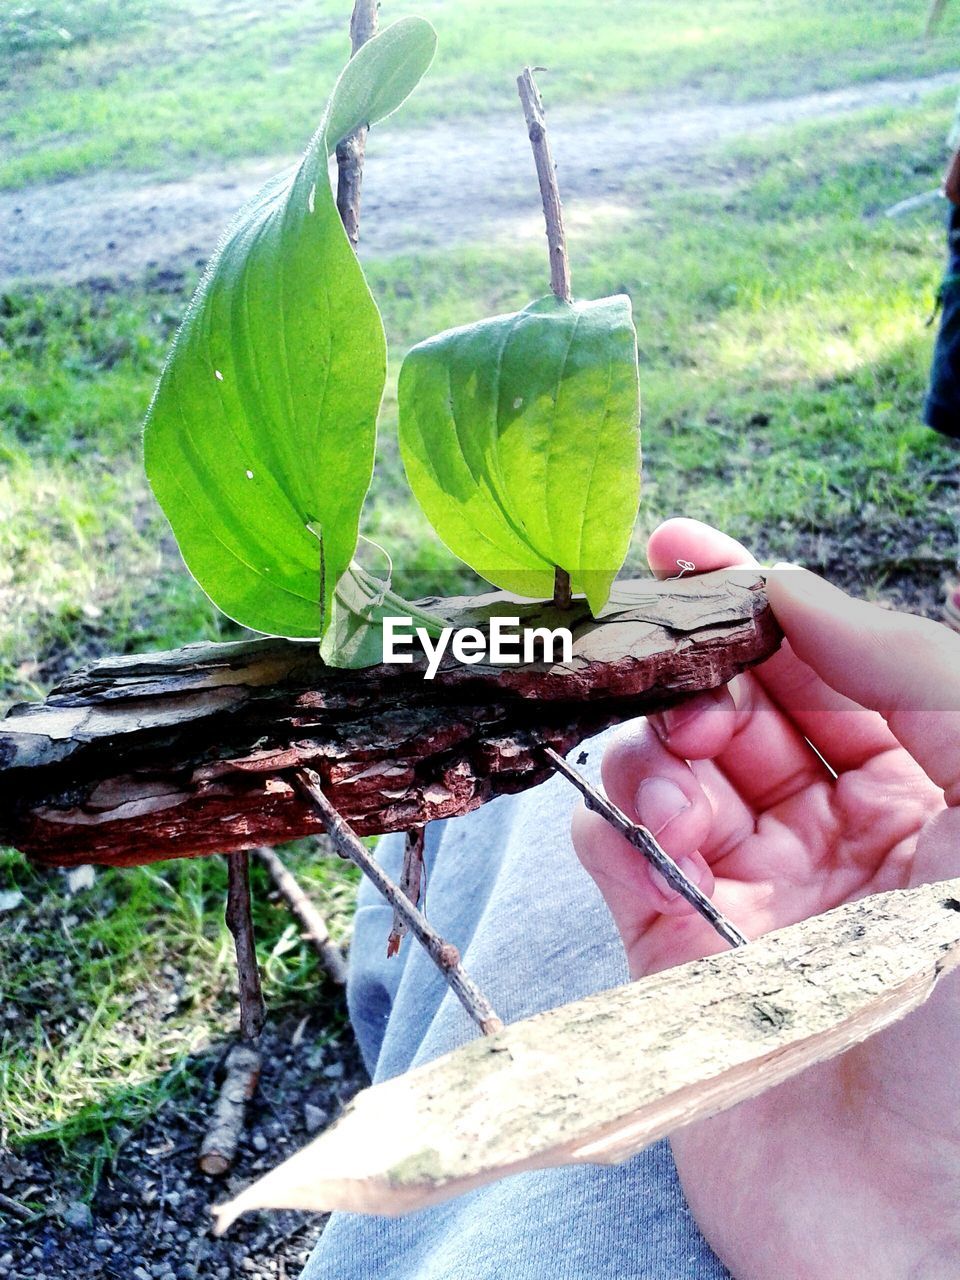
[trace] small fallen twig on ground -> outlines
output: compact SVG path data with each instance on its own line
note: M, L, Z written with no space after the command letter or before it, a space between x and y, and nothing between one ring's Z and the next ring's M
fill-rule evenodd
M295 773L296 782L321 815L328 835L342 855L355 863L369 878L424 947L469 1015L486 1035L502 1029L503 1025L490 1003L476 984L464 971L457 948L443 939L401 889L384 871L343 817L331 804L323 792L318 775L312 769L302 768Z
M322 916L293 875L273 849L262 846L254 850L254 856L263 864L284 900L303 928L303 937L311 943L329 977L339 985L345 985L347 978L346 965L340 949L332 939Z
M30 1220L38 1215L20 1202L5 1194L0 1193L0 1210L9 1215L25 1222Z
M221 1176L229 1170L235 1157L238 1142L243 1129L246 1105L256 1092L262 1060L259 1051L249 1043L238 1042L232 1046L226 1058L224 1081L218 1096L211 1122L203 1141L198 1161L200 1169L209 1176Z

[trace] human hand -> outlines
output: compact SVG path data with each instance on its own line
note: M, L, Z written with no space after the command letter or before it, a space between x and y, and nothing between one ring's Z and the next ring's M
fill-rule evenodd
M795 922L859 896L960 875L960 639L938 624L856 601L804 570L782 569L768 575L768 597L788 639L777 655L726 687L624 729L604 754L603 779L609 798L655 833L665 848L749 937ZM738 1280L870 1278L876 1280L955 1280L960 1273L960 1121L953 1076L960 1049L960 977L951 974L921 1010L857 1048L709 1121L682 1130L672 1139L677 1165L691 1207L705 1236ZM657 880L639 854L598 816L581 808L574 821L574 844L614 914L634 977L696 958L722 946L705 921ZM692 560L700 572L754 561L741 545L698 522L677 519L654 531L647 551L653 568L669 575L679 559Z

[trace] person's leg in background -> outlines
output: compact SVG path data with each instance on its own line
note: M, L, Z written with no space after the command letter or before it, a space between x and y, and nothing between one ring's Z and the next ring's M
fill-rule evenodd
M948 258L947 271L937 297L942 309L930 375L929 388L924 407L924 420L928 425L954 442L955 456L960 467L960 150L954 154L945 178L944 191L948 201ZM960 494L955 486L953 497L953 511L955 534L955 574L948 580L944 608L944 621L960 632Z

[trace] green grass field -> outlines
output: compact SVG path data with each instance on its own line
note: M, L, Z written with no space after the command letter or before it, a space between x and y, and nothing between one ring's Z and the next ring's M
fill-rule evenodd
M888 204L938 182L951 99L942 93L910 107L784 131L757 144L716 149L683 188L667 180L641 190L623 218L572 235L574 290L582 297L626 290L637 312L644 410L645 492L633 561L640 563L644 531L672 513L706 517L774 557L827 558L869 594L883 593L897 558L948 554L956 454L918 422L934 331L925 327L943 265L941 210L930 208L894 222L879 215ZM162 278L122 286L25 290L0 297L0 685L6 699L40 696L62 672L96 653L139 650L232 633L188 578L142 476L138 432L154 381L194 281ZM58 1138L89 1187L121 1124L131 1126L171 1089L187 1089L183 1057L229 1027L234 1016L229 942L220 918L225 876L216 859L99 874L93 888L70 897L59 874L39 874L11 850L0 854L0 891L21 888L25 903L0 917L0 1142ZM338 4L275 6L267 20L230 5L206 6L189 41L182 32L184 6L100 7L118 23L114 36L19 50L4 88L5 182L118 163L182 167L217 157L296 145L343 45ZM769 6L754 0L712 5L709 28L698 28L693 4L651 5L642 41L622 36L631 5L563 4L563 25L542 5L416 5L440 26L443 56L409 119L499 109L502 81L525 57L550 63L556 95L578 102L668 87L706 93L767 92L800 50L796 85L947 65L946 44L919 44L920 9L908 4L847 5L838 19L822 4ZM392 554L402 593L467 581L412 507L396 454L394 394L400 359L408 346L438 329L523 304L547 287L543 253L488 245L376 261L369 272L392 346L378 469L363 528ZM273 1007L313 999L317 967L284 912L265 900L259 878L258 934ZM349 933L351 878L301 845L289 857L342 937ZM591 41L576 40L576 22L591 10ZM815 72L814 49L832 56Z
M263 6L244 0L49 0L45 5L25 6L28 18L0 17L0 185L11 186L109 167L181 173L236 157L299 151L317 124L327 85L348 52L343 0L282 0ZM401 7L389 0L382 8L382 23L416 12L433 21L442 37L436 64L422 88L402 110L408 125L442 118L467 122L479 113L514 110L516 72L525 64L549 67L551 101L593 106L622 96L693 95L709 100L759 98L840 86L884 76L903 78L956 67L960 10L951 4L935 37L922 40L925 5L917 0L847 0L841 7L824 0L726 0L712 6L690 0L552 0L551 4L514 0L422 0Z

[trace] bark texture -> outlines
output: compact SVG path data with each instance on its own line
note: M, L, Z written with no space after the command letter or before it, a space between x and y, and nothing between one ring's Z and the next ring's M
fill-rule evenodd
M16 706L0 722L0 839L48 865L92 863L124 865L271 845L322 831L323 820L292 778L304 766L317 772L327 799L361 835L401 830L470 811L496 795L523 790L551 776L543 745L565 753L591 733L714 687L775 651L781 636L764 595L762 576L723 571L691 579L621 583L600 618L593 621L581 598L563 613L549 605L518 604L501 593L442 601L443 612L460 625L484 626L493 614L519 617L524 625L569 626L574 638L572 662L515 666L461 665L447 658L433 681L423 680L425 661L347 671L325 667L313 645L272 639L189 646L179 651L103 660L70 677L42 703Z
M960 879L865 898L777 932L736 950L659 973L646 979L538 1015L359 1094L335 1126L218 1210L218 1231L252 1208L279 1208L395 1214L412 1211L515 1172L574 1163L617 1163L686 1124L720 1112L871 1036L925 1001L940 974L960 962Z

